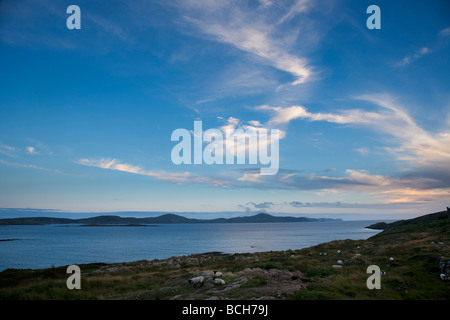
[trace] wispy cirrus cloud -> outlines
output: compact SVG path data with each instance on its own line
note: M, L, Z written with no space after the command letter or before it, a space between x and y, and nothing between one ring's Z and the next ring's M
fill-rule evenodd
M180 1L177 7L181 12L184 21L193 26L203 34L208 36L215 41L228 44L259 59L260 62L273 66L277 69L291 74L295 79L291 84L298 85L312 80L314 73L313 69L306 57L294 52L290 38L280 37L278 23L288 20L298 13L306 11L310 5L310 1L303 0L294 2L290 8L279 17L275 16L269 2L263 2L260 8L251 8L240 2L207 1L200 5L195 1ZM296 30L290 34L296 34Z
M79 174L66 172L56 169L51 169L33 164L26 164L14 162L11 162L0 159L0 164L5 165L11 167L20 168L31 169L48 172L53 173L69 175L77 175Z
M364 156L367 156L369 153L369 149L365 147L361 147L355 150L360 154Z
M354 123L369 122L371 118L380 118L380 114L374 113L364 112L360 110L349 110L341 112L340 114L336 113L312 113L307 111L306 107L298 105L287 107L276 107L265 105L255 107L256 110L267 111L271 112L273 115L269 121L268 124L272 126L277 125L284 125L295 119L303 119L313 121L323 121L343 124Z
M169 172L161 170L146 170L141 167L121 162L116 159L85 159L87 158L78 160L78 164L86 166L95 167L103 169L107 169L117 171L152 177L161 180L173 183L202 183L210 184L217 187L226 185L225 181L205 176L196 175L189 172L175 173L177 172Z
M448 27L444 29L439 32L439 35L444 36L450 36L450 27Z
M410 55L406 56L401 60L395 63L394 66L398 67L402 67L407 65L424 56L430 53L431 52L430 48L426 47L421 47L421 48L417 50L417 51Z
M387 94L356 95L353 99L372 103L372 104L380 108L375 111L368 111L361 109L354 109L344 110L333 113L316 113L310 112L303 106L277 107L269 106L265 105L256 107L257 110L266 111L270 112L272 116L268 122L270 126L279 125L285 125L292 121L297 119L311 121L323 121L331 123L351 125L373 130L380 134L388 135L394 138L395 146L386 146L386 150L398 155L399 159L406 160L418 165L430 165L443 164L450 161L450 131L444 129L433 133L426 130L419 126L416 122L408 113L405 108L398 103L395 98Z
M309 112L305 106L276 107L264 105L256 107L257 110L268 112L272 115L267 124L274 126L284 126L297 119L310 122L321 121L357 127L361 129L374 131L381 136L389 136L389 144L385 145L384 149L395 156L397 160L405 163L403 171L384 175L372 174L365 170L346 169L345 175L337 176L291 173L287 174L280 170L280 174L276 177L261 177L254 171L244 172L238 181L249 184L257 183L259 188L274 186L281 188L305 190L335 190L339 192L357 190L366 192L377 198L381 198L392 203L401 202L428 201L432 199L443 199L450 195L450 171L447 166L450 161L450 132L446 128L432 132L426 130L418 125L416 121L411 117L406 108L397 102L395 98L387 94L358 95L354 99L370 103L379 108L373 111L368 111L364 109L355 109L343 110L331 113ZM368 155L368 149L364 147L356 150L363 155Z
M300 13L303 13L308 11L312 5L311 1L309 0L296 0L290 8L288 12L280 19L280 23L282 23L291 19L296 15Z
M4 144L0 142L0 154L6 155L7 156L12 157L16 156L16 154L19 150L18 148L8 145Z

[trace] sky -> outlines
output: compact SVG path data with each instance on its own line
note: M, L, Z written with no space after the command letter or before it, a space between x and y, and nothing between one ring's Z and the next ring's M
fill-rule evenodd
M3 0L0 6L0 208L23 208L83 212L141 211L198 213L199 217L233 216L265 212L277 215L331 216L356 219L383 218L406 218L443 210L450 205L450 7L448 1L253 0L227 1L162 0L144 1L77 1L80 11L80 29L69 29L66 23L71 14L65 11L72 1L52 0L31 1ZM175 129L183 128L194 134L194 121L202 121L203 129L279 129L279 169L275 175L262 175L259 164L174 164L170 154L178 142L170 139ZM368 29L366 22L372 14L365 11L375 3L380 9L380 29Z

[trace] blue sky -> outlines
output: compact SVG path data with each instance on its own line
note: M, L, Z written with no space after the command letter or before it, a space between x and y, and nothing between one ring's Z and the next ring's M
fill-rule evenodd
M68 30L66 25L68 1L6 1L0 4L0 207L47 209L77 212L143 211L182 212L232 212L236 215L262 211L277 214L309 214L358 217L405 217L443 210L450 202L450 13L448 1L322 1L302 0L280 1L76 1L81 10L81 30ZM171 160L171 133L178 128L193 130L194 120L202 120L204 128L278 127L283 133L280 143L280 169L276 175L263 177L253 165L174 165ZM381 30L368 30L366 7L375 3L381 8Z

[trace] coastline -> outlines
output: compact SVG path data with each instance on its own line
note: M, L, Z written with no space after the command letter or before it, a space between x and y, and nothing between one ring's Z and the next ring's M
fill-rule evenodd
M450 256L450 219L439 219L416 224L408 224L385 230L365 240L337 240L295 250L226 254L219 252L211 252L160 259L115 263L95 263L80 265L82 290L66 290L67 266L36 270L24 269L8 269L0 272L0 299L109 299L134 300L140 299L157 300L225 300L234 299L251 300L255 299L278 300L303 299L322 300L362 299L395 300L450 299L448 283L439 279L439 256ZM367 269L371 265L377 265L387 274L381 279L382 290L370 290L366 287ZM226 285L216 285L212 283L213 270L221 271ZM203 276L206 283L201 287L194 287L186 281L196 276Z
M176 256L183 256L213 251L223 252L227 254L300 249L338 239L365 239L381 231L364 228L370 223L364 221L334 222L291 223L193 224L159 224L157 228L146 228L118 225L96 225L85 227L80 224L5 226L4 238L20 238L25 241L15 244L6 244L0 246L0 256L5 256L0 263L0 271L9 268L26 269L24 268L41 269L72 264L85 264L97 262L114 263L143 260L164 259ZM32 247L35 255L26 254Z

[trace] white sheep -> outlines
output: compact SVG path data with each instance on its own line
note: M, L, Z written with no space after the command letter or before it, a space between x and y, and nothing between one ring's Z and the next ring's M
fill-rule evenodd
M223 276L221 272L217 271L213 271L214 275L213 273L213 278L223 277L221 276Z
M225 283L225 281L223 279L215 278L213 281L214 284L220 285L224 285Z
M343 263L343 261L341 260L337 260L337 264L340 265L344 264Z
M393 256L392 258L391 256L389 259L390 262L393 262L394 260Z
M194 284L193 285L195 288L198 284L201 288L203 285L204 281L204 277L202 276L197 276L199 277L195 277L188 280L189 285L190 284Z

